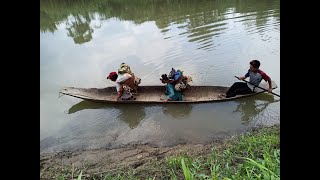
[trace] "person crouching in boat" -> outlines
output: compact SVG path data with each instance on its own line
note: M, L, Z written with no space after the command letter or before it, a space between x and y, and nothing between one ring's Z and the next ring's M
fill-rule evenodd
M249 94L255 92L256 85L257 87L263 79L266 81L268 81L269 87L268 92L272 92L272 83L271 79L266 73L259 69L260 65L260 61L256 60L252 60L249 64L250 64L250 68L247 73L243 77L239 77L239 80L243 80L247 78L248 77L250 77L249 83L243 82L237 82L232 85L228 90L226 93L226 95L221 95L224 96L227 98L233 97L237 95Z
M164 97L164 101L179 101L184 100L184 96L183 93L190 87L189 82L193 81L191 80L193 79L189 76L185 76L183 75L183 71L177 70L176 71L173 67L171 71L168 77L167 74L163 74L160 78L160 79L162 82L162 83L166 84L166 89L165 94L167 95L165 99Z
M136 76L135 75L131 70L130 66L125 63L121 63L119 68L118 71L119 74L123 74L127 73L131 75L133 77L134 81L134 83L135 87L133 89L131 86L131 90L133 93L137 93L137 89L139 84L141 83L141 79Z
M173 81L168 78L167 74L163 74L160 79L163 84L167 84L165 86L166 88L165 93L165 97L161 97L161 98L164 102L171 101L181 101L183 100L182 93L178 91L177 92L173 83Z
M107 79L109 79L112 81L116 82L117 98L116 100L119 100L121 96L122 98L123 99L135 99L132 95L137 93L138 86L141 82L141 79L135 76L132 72L130 68L131 67L124 63L121 63L120 67L118 70L118 75L116 72L112 72L108 75ZM122 97L125 91L126 92L127 97Z

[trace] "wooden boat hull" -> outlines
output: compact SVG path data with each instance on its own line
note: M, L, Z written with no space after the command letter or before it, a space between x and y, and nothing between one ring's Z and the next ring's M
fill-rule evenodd
M98 102L111 103L164 103L160 98L165 92L165 86L138 86L138 94L133 97L137 98L134 100L121 100L115 101L117 96L115 87L97 88L83 88L67 87L63 88L60 92L62 94L67 95L86 100ZM219 97L219 94L225 94L229 87L215 86L193 86L184 93L185 101L168 101L165 103L195 103L214 102L218 102L232 100L236 99L256 95L265 92L265 91L257 87L257 92L249 94L244 95L240 95L230 98L223 98ZM259 85L263 88L268 89L268 83L262 83ZM273 89L277 88L276 82L272 82L273 86Z

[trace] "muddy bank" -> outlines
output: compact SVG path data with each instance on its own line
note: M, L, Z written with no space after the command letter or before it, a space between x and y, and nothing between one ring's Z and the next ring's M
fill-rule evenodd
M61 175L68 179L75 178L82 170L84 177L91 179L98 176L101 174L111 173L112 174L130 169L134 169L138 171L142 171L147 174L142 175L148 178L148 168L150 164L161 162L167 157L178 156L187 156L194 157L205 156L212 152L212 148L222 148L231 141L239 136L234 136L224 139L216 140L210 143L204 144L181 144L169 147L156 147L148 144L142 145L128 145L130 146L114 149L79 150L77 151L68 151L53 153L42 153L40 156L40 175L41 179L49 179L61 177ZM262 127L252 129L246 133L259 132ZM279 124L273 127L279 128ZM159 175L164 172L159 171ZM157 176L156 174L152 174L152 176Z
M89 177L98 174L108 172L116 171L127 167L131 167L135 169L147 164L153 160L160 160L167 156L182 155L186 155L195 156L209 153L212 146L215 145L222 144L223 140L204 145L199 144L197 145L184 144L171 147L153 147L149 145L132 145L128 147L108 150L103 149L73 152L65 152L46 154L42 154L40 157L40 177L43 179L49 179L58 177L62 171L66 175L72 175L72 171L77 172L80 170L85 171L85 175Z

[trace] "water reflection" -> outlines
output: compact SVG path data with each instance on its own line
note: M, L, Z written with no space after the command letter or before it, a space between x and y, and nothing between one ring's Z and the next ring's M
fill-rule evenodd
M133 105L131 104L111 104L97 103L89 101L82 101L72 106L66 113L71 114L75 113L82 110L89 109L114 109L119 110L119 113L117 113L117 117L115 118L119 119L124 122L132 129L136 128L139 124L145 117L146 116L145 109L148 105L138 104ZM176 119L186 118L189 117L193 107L193 105L189 104L165 104L161 107L163 113L172 117ZM152 107L157 106L157 105L150 104L148 107Z
M173 117L174 118L180 119L181 118L185 118L189 116L190 116L190 112L192 111L192 107L194 107L190 104L165 104L162 108L164 114L167 114Z
M76 15L73 20L68 20L66 23L67 27L66 28L68 32L68 36L73 38L75 44L81 44L87 42L89 42L92 38L93 29L90 26L90 17L88 16L84 16Z
M256 117L266 110L266 109L270 104L281 101L280 100L280 99L275 100L274 96L266 93L261 93L263 94L255 95L257 96L248 97L244 99L240 100L240 99L235 101L239 103L234 111L235 112L239 112L242 114L241 119L243 124L247 124L249 123Z
M95 26L91 24L95 21L99 21L100 27L103 20L107 20L111 18L115 18L120 20L131 21L137 24L154 21L156 25L161 31L165 39L185 37L190 42L196 42L199 49L206 49L214 47L214 37L218 37L221 33L226 33L226 29L235 27L232 23L237 22L242 23L249 31L258 32L262 39L267 27L274 24L279 24L280 20L280 5L279 0L263 0L258 3L254 0L235 2L231 0L220 1L218 0L185 0L187 1L171 0L148 1L142 0L94 0L90 1L72 0L42 0L40 3L40 32L53 32L57 30L57 25L65 23L68 37L73 38L75 44L80 44L91 41Z
M141 120L144 119L145 115L146 115L145 110L145 106L143 105L136 105L132 106L128 104L118 104L118 105L114 107L119 110L120 110L120 112L118 116L118 118L128 124L128 126L132 129L138 126Z
M146 116L145 109L145 105L137 104L133 105L123 104L109 104L97 103L89 101L82 101L74 105L68 110L68 114L76 113L77 112L86 109L111 109L113 108L120 111L117 113L117 117L115 118L119 119L124 122L132 129L136 128L139 124L145 117Z

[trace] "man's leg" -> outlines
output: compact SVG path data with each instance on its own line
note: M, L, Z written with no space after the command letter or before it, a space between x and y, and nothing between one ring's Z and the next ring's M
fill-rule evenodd
M239 94L245 94L249 93L248 90L251 91L250 88L248 88L247 84L244 82L237 82L235 83L230 87L226 93L226 98L234 97L235 96Z
M236 91L237 95L241 94L239 95L249 94L253 92L251 90L247 85L242 88L237 89Z

